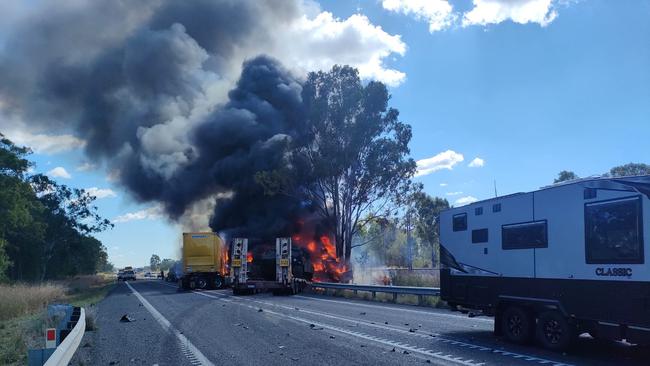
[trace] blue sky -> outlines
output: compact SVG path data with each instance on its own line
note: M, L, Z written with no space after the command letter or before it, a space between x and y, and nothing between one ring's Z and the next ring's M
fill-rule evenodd
M381 59L384 67L404 73L406 78L391 88L392 106L400 110L402 119L413 126L412 155L415 160L432 159L429 166L432 171L417 177L428 193L455 201L488 198L494 194L494 180L500 194L532 190L550 183L560 170L572 170L581 176L604 173L614 166L630 162L648 162L648 137L650 129L650 1L592 1L553 1L555 15L545 25L538 22L514 23L511 18L475 25L462 25L462 17L477 4L470 1L451 1L459 19L442 29L430 31L429 22L420 14L386 10L379 1L322 1L319 8L342 20L360 13L386 33L399 36L406 48L402 55L393 52ZM86 161L81 148L55 153L38 152L33 155L36 171L45 173L56 167L64 167L72 178L56 178L63 183L82 188L94 187L112 190L115 195L97 200L101 214L110 219L131 218L118 221L114 229L98 235L108 248L110 259L118 266L146 264L152 252L164 258L178 258L181 228L157 215L153 203L137 203L101 169L81 171L76 168ZM147 210L147 218L138 220L137 211ZM474 167L468 165L476 158L481 160Z

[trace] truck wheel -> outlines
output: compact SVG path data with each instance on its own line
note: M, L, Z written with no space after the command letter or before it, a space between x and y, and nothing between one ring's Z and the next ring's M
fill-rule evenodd
M524 344L529 342L532 338L533 324L531 317L527 311L518 306L508 306L501 316L501 330L504 336L508 341L519 344Z
M567 349L572 344L576 337L576 330L574 326L570 324L563 315L556 311L546 311L540 315L537 323L536 332L537 338L541 345L549 350L560 351Z
M206 289L208 286L208 282L205 277L200 277L194 282L196 283L196 287L200 289Z
M214 282L214 286L216 289L220 289L223 288L224 284L223 278L220 276L216 276Z

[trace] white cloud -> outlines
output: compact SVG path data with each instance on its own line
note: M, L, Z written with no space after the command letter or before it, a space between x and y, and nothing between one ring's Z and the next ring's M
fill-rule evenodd
M83 162L83 163L77 166L76 169L78 171L89 171L94 170L97 168L96 164L88 162Z
M59 166L52 169L46 173L46 174L50 176L50 177L57 178L71 179L72 177L66 170L65 168Z
M417 171L415 176L422 176L427 175L439 170L445 169L452 170L455 165L463 161L465 156L452 150L447 150L429 158L419 160L416 162L417 166Z
M306 14L291 22L287 28L279 30L278 36L279 41L271 44L265 52L281 60L285 65L295 65L304 71L321 70L328 70L335 64L346 64L358 68L360 76L365 79L372 79L381 81L391 86L396 86L403 82L406 76L403 72L384 66L384 60L393 55L404 55L406 51L406 45L399 35L392 35L386 32L379 26L372 24L366 16L359 14L355 14L344 20L335 17L329 12L321 12L312 17ZM259 46L254 52L260 53Z
M458 191L454 192L447 192L446 195L449 196L454 196L463 194L463 192L461 191Z
M429 26L429 32L432 33L450 27L457 16L453 11L452 5L446 0L383 0L382 5L384 9L395 12L399 12L405 15L412 15L415 19L428 21Z
M449 184L445 183L440 183L439 185L442 187L445 187Z
M485 163L486 162L482 159L478 157L475 157L468 165L468 167L473 167L471 168L478 167L483 167Z
M115 192L108 188L104 189L99 188L95 187L89 187L91 188L86 188L85 191L91 195L96 197L98 199L106 198L111 197L115 197L117 196Z
M461 206L473 203L474 202L478 201L478 199L472 196L465 196L456 200L454 204L456 206Z
M85 141L78 138L70 134L54 135L31 133L25 130L9 130L7 133L7 137L17 144L29 147L36 153L49 154L54 154L81 148L85 146Z
M135 212L128 213L118 216L112 220L115 223L125 223L125 222L141 220L150 219L148 220L158 219L162 217L162 213L163 211L161 205L157 205Z
M463 26L497 24L509 20L519 24L536 23L543 27L551 23L558 15L555 6L558 1L552 0L473 0L474 7L469 11L464 13L462 22Z

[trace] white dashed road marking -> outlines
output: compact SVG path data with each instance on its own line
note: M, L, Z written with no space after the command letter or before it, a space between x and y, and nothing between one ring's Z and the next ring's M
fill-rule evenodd
M159 312L137 291L127 282L125 283L148 311L158 322L163 328L165 330L175 335L183 353L193 365L210 366L215 366L212 362L208 360L206 356L201 353L194 345Z

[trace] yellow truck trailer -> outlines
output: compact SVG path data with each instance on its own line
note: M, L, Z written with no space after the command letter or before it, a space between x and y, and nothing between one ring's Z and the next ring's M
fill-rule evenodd
M195 289L222 288L225 284L225 280L228 275L226 261L227 249L223 241L216 233L210 232L191 232L183 234L182 263L182 275L179 280L179 286L183 289Z

